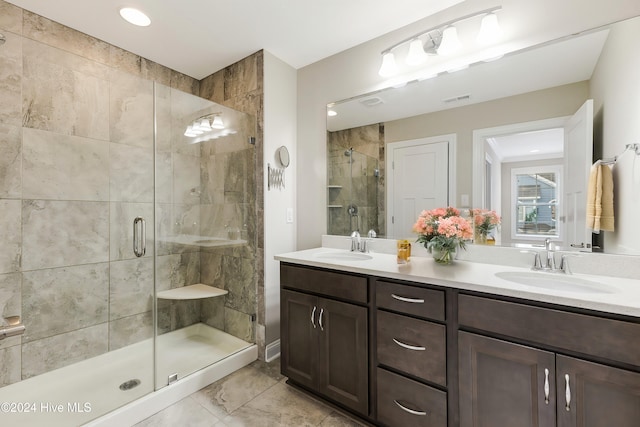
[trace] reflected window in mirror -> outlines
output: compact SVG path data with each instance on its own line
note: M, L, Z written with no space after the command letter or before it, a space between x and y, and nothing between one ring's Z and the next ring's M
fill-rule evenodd
M544 167L512 169L512 177L511 181L513 198L511 213L512 219L512 235L516 239L542 239L546 238L561 239L558 213L561 209L560 198L562 191L561 185L562 167L558 165Z

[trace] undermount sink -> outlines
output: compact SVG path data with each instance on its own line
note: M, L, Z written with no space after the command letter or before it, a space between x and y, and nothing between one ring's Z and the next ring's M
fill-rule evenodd
M315 255L315 258L338 261L358 261L371 260L373 256L366 254L357 252L337 251L332 251L330 252L322 252Z
M561 291L581 293L595 293L608 294L618 292L615 288L595 282L559 273L531 272L499 272L494 275L502 279L527 286Z

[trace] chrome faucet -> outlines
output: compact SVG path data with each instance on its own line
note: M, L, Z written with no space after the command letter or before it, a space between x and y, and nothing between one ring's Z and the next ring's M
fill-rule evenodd
M552 243L550 238L546 238L544 242L545 242L546 257L546 261L545 265L543 269L546 270L554 271L556 270L554 254L554 250L552 247Z
M357 231L353 231L351 235L351 252L360 251L361 241L360 233Z
M361 239L360 233L357 231L353 231L351 235L351 251L353 252L358 251L364 253L369 253L368 243L369 243L367 238Z
M531 269L536 271L540 270L544 271L559 272L567 274L572 274L568 261L569 256L570 257L580 256L578 254L570 253L563 253L561 256L560 268L556 268L555 255L555 251L552 247L552 243L550 239L546 237L545 242L546 257L544 267L542 264L540 252L528 250L520 251L523 253L530 253L534 254L534 262Z

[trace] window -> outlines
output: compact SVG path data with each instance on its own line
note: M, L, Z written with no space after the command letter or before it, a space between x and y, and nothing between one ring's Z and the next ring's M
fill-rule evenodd
M517 239L539 239L549 237L560 240L560 231L559 222L561 203L560 205L562 166L557 166L544 166L529 168L514 168L511 173L512 189L512 235Z

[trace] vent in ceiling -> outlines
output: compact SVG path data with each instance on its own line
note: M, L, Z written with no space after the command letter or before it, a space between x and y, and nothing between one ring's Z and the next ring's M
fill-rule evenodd
M465 95L461 95L449 98L443 100L444 103L451 103L458 102L467 101L470 99L471 95L469 94L463 94Z
M365 98L359 101L361 104L367 107L372 107L381 104L385 103L384 102L381 98L375 96L373 97Z

